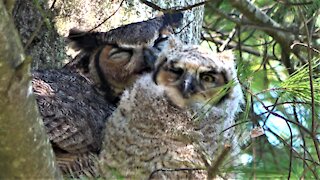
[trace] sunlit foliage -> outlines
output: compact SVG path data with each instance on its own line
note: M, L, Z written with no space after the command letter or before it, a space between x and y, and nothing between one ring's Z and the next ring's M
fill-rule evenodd
M222 51L226 49L234 49L238 66L238 76L246 97L246 106L242 108L244 112L239 119L239 126L243 134L250 134L253 128L261 127L265 134L254 139L247 136L243 142L239 142L242 146L243 151L237 158L243 162L236 168L231 170L238 172L243 178L270 179L282 179L293 178L316 179L320 178L320 149L319 145L320 133L320 68L319 64L320 50L320 1L314 0L287 0L275 1L259 0L255 1L239 0L235 1L222 0L218 1L210 1L206 4L205 19L203 27L202 44L211 48L216 51Z

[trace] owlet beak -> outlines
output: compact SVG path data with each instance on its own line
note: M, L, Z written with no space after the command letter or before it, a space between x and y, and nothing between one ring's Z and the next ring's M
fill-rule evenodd
M186 74L184 79L181 83L182 96L185 98L187 98L192 97L190 96L196 92L196 79L194 78L195 77L189 74Z

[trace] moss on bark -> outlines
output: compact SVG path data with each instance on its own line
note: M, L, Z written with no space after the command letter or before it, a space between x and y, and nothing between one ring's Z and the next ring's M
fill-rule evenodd
M1 172L0 179L14 179L18 178L25 179L38 179L42 178L51 179L59 178L59 172L56 168L54 160L54 156L41 119L40 118L32 91L30 79L30 69L31 59L24 59L23 49L17 32L7 12L2 1L0 1L0 72L1 76L0 81L0 165Z

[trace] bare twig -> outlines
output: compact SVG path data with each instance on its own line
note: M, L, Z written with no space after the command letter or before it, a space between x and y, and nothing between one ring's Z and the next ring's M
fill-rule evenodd
M271 114L272 113L268 112L268 114L265 119L263 126L266 126L266 123ZM277 106L272 106L272 109L270 111L273 112L276 107ZM279 97L278 97L275 102L275 103L272 104L277 104L277 103L279 99Z
M289 165L288 176L288 180L290 180L292 169L293 153L293 148L290 148L289 151ZM290 146L293 147L293 135L292 130L288 122L286 120L286 123L288 127L290 134Z
M276 0L276 2L283 4L286 6L297 6L310 5L314 3L313 1L301 2L292 2L280 0Z
M240 26L236 26L237 28L237 33L238 31L237 35L238 41L239 57L239 61L242 62L243 62L242 46L241 41L241 27Z
M174 34L179 34L180 33L186 28L193 22L194 22L195 19L194 19L190 21L182 28L181 29L181 30L177 32L174 32Z
M167 10L165 9L164 9L151 2L144 0L140 0L140 2L150 7L155 10L163 12Z
M255 94L256 95L262 94L267 92L276 91L284 91L288 89L286 88L278 87L280 88L275 88L265 89Z
M262 61L263 70L264 74L264 78L263 76L264 80L265 88L268 88L269 81L268 76L268 71L267 67L268 57L267 59L268 51L268 47L266 43L262 46L264 46L264 51ZM267 41L266 38L265 41Z
M316 138L317 126L315 108L315 102L314 93L313 74L313 68L311 60L312 60L311 51L311 40L308 27L303 13L298 7L298 10L303 21L306 33L307 33L307 37L308 53L308 59L309 77L311 97L311 99L312 109L311 107L312 113L312 132L313 136L312 137L317 154L319 162L320 162L320 151L318 139Z
M266 32L266 33L271 36L281 45L282 49L282 57L283 62L288 70L291 72L295 71L294 70L292 64L289 60L289 52L291 52L295 54L296 55L300 53L299 47L297 46L292 47L294 48L290 48L291 44L296 40L295 34L298 34L292 32L287 29L284 31L279 31L280 29L284 29L283 27L263 12L251 2L248 0L229 0L233 7L234 7L238 10L245 15L245 16L251 23L264 28L268 27L262 31Z
M245 90L250 94L262 105L264 109L271 113L273 115L284 120L296 125L304 131L311 136L313 136L312 132L301 124L297 122L291 120L281 115L270 110L267 107L261 99L250 90L248 89Z
M280 61L280 57L279 59L276 55L276 49L275 51L276 45L279 43L275 42L274 43L272 47L272 51L273 55L276 59Z
M244 43L251 38L254 34L256 31L256 29L253 29L249 34L249 35L242 40L241 39L242 44L246 44Z
M314 164L319 166L320 164L317 162L315 160L309 151L306 147L307 146L300 145L300 146L304 151L305 152L309 155L308 156L310 159L305 158L306 160L312 162Z
M271 26L267 24L264 24L258 23L254 21L250 21L246 19L241 19L234 16L231 16L227 14L219 9L215 7L210 4L207 4L209 8L211 8L215 14L228 20L238 25L240 25L244 27L251 27L257 29L268 31L274 31L272 32L280 31L284 33L297 34L301 34L297 32L292 32L291 30L281 27L278 23L277 26Z
M293 104L294 119L298 122L299 122L299 120L297 110L295 104ZM299 129L300 135L301 133L301 138L303 143L303 147L307 146L306 145L306 142L304 132ZM304 160L306 157L306 150L304 150L303 155ZM305 169L306 165L305 161L304 163L303 161L303 169ZM304 179L304 175L303 174L300 178L300 179Z
M89 32L90 32L101 26L103 24L118 12L118 11L122 6L122 5L125 1L126 0L122 0L119 6L110 16L105 19L100 23L88 31Z
M36 29L35 30L32 34L30 38L28 40L24 46L24 50L27 50L33 41L34 39L39 33L44 22L43 18L37 25Z
M254 47L261 46L265 46L270 44L274 42L274 39L273 39L269 41L264 40L267 42L255 44L247 44L243 43L243 42L242 40L242 44L248 47Z
M246 121L242 121L238 123L236 123L228 127L222 131L220 131L222 132L218 134L220 135L226 131L232 128L242 124L250 122L247 120Z
M256 180L256 163L257 165L256 158L256 145L255 147L256 143L255 141L257 140L254 138L252 138L252 153L253 165L252 169L253 168L252 172L253 174L253 179Z
M275 106L284 105L293 104L291 105L300 104L310 105L306 102L296 101L291 101L293 102L286 101L288 102L283 102L279 103L266 106L267 108Z
M57 0L54 0L51 5L50 8L51 9L53 9Z
M203 33L201 33L201 39L202 41L206 41L208 46L209 46L210 50L214 51L212 46L211 45L210 41L206 40ZM211 34L209 34L210 38L213 38ZM215 43L214 43L217 48L219 46ZM200 44L201 44L201 43L200 42Z
M295 48L293 47L297 45L301 46L306 47L310 49L311 47L311 50L319 54L320 54L320 50L317 49L310 46L310 44L307 44L298 42L294 42L291 46L291 48Z
M266 130L268 131L275 136L285 145L292 150L295 154L296 155L305 162L305 163L307 167L313 174L316 179L319 179L318 175L307 162L305 158L304 160L299 153L292 147L282 138L277 134L270 129L268 127Z
M207 3L207 1L200 2L189 6L184 7L180 8L182 7L174 7L166 9L162 8L155 4L146 0L140 0L142 3L152 8L152 9L167 13L171 13L184 11L192 9L196 7L201 6Z
M277 78L278 81L281 82L282 82L282 80L278 72L279 71L275 71L277 70L270 64L270 61L267 61L268 67L269 65L270 70L272 70L272 71Z
M252 48L245 46L241 45L241 50L244 52L251 54L255 56L262 56L262 53L261 53L254 48ZM224 41L218 38L216 38L208 37L204 36L205 40L213 42L220 45L223 44ZM239 48L238 44L232 41L233 42L228 43L227 46L227 47L232 49L234 48L239 49ZM268 54L267 57L269 59L278 60L275 56Z
M306 131L305 132L309 135L310 135L312 139L316 139L316 138L313 133L311 130L311 132L306 128L298 122L292 121L284 117L283 116L268 109L262 101L263 100L261 100L249 90L247 88L247 90L257 101L261 103L261 104L267 111L273 115L282 119L286 121L287 122L293 123L294 124L298 126L300 130ZM302 158L300 154L295 151L294 151L293 147L289 145L283 140L287 146L293 150L300 158ZM316 172L314 172L310 167L310 169L313 173L316 178L317 176ZM277 133L275 133L273 134L277 136L278 138L279 136L275 134ZM308 168L309 168L309 165L306 164ZM271 131L270 129L269 131Z
M237 28L233 28L233 29L229 34L226 40L222 43L220 47L218 48L219 52L224 51L226 47L231 41L235 35L237 31Z
M223 150L219 153L217 157L219 158L215 159L215 161L211 162L211 165L209 166L207 172L208 170L208 179L210 180L215 178L218 172L219 168L222 164L226 157L229 153L231 149L231 145L227 144L225 146L224 144Z

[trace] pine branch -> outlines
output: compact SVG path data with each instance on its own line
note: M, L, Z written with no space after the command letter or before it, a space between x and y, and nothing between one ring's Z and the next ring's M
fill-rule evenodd
M261 53L254 48L249 47L242 45L241 46L241 50L247 53L251 54L255 56L262 57L263 55L263 53ZM205 38L205 40L213 42L219 45L221 45L225 42L224 41L218 38L203 37ZM239 47L237 43L233 41L230 42L225 46L229 49L239 49ZM270 54L266 54L266 57L267 59L278 60L276 57Z
M268 27L263 30L267 33L267 34L271 36L281 45L282 49L282 51L287 53L289 52L293 52L294 54L298 54L300 50L298 46L293 46L292 49L290 47L296 39L293 33L289 32L279 31L279 29L283 29L283 27L258 8L248 0L229 0L229 1L232 5L234 7L246 17L250 22L259 26ZM292 66L289 58L283 58L284 63L287 69L291 72L293 72L293 68Z

